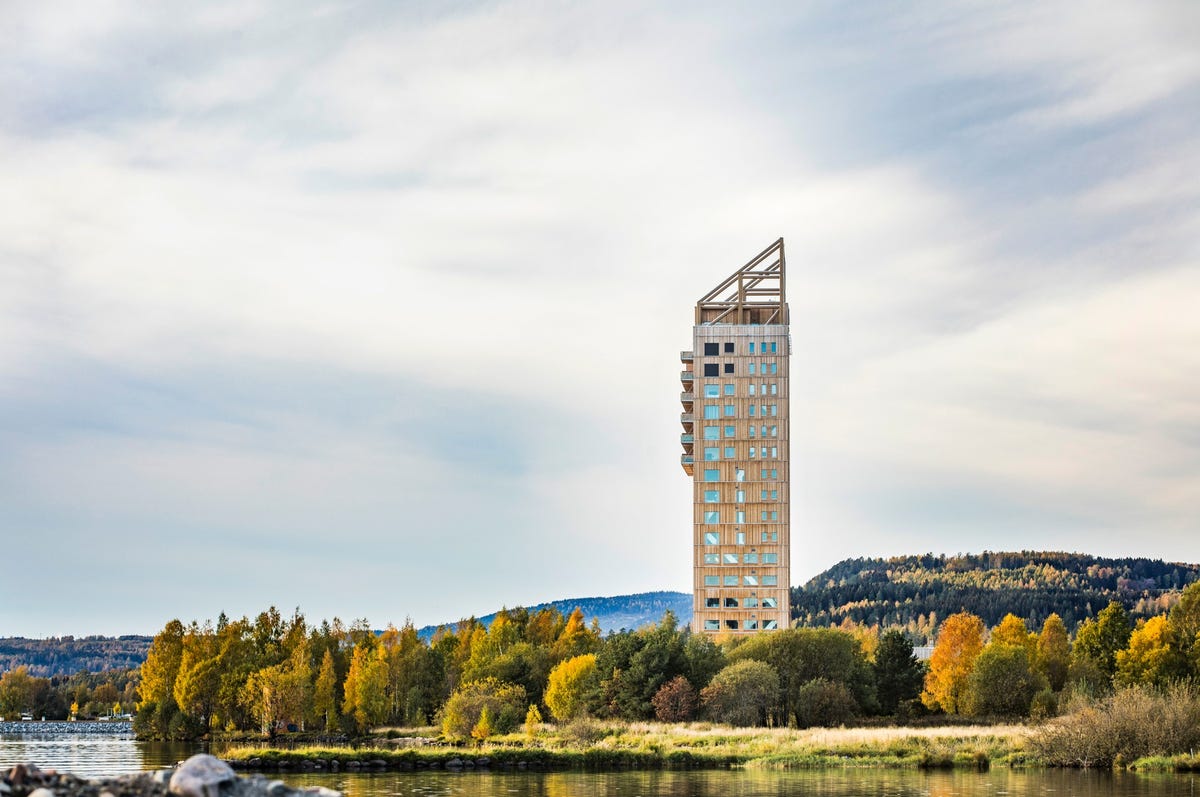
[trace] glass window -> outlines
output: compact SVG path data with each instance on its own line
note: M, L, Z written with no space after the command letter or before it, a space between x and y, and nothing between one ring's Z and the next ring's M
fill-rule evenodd
M778 405L772 404L771 407L771 417L777 417L778 413Z
M753 459L756 458L755 454L756 450L754 446L749 447L749 458Z
M715 356L719 355L719 344L715 342L706 342L703 344L704 356Z
M706 608L720 608L720 599L716 597L707 597L705 604Z
M748 396L756 396L756 385L752 383L748 385Z
M725 575L724 578L724 586L738 586L738 577L735 575Z
M739 524L743 524L747 521L745 519L746 515L745 510L740 510L736 510L735 516L736 518L735 522Z
M734 374L734 363L725 363L723 371L726 374Z
M704 523L710 524L720 523L720 514L719 510L706 510L704 513Z
M735 619L726 619L724 622L727 629L733 630L737 630L739 627L739 621Z
M770 532L770 541L774 542L778 541L778 532Z
M743 600L743 606L746 608L757 608L758 604L758 598L751 596L753 597L748 597Z
M743 586L758 586L758 577L754 575L747 575L743 577Z
M704 622L704 629L707 631L720 631L720 625L719 620L715 619L705 619Z
M778 387L777 383L772 383L770 386L770 395L778 395Z
M723 344L724 352L727 353L734 353L735 350L733 342L726 342Z
M720 499L718 490L704 490L704 503L717 503Z
M760 513L760 521L766 522L767 518L767 511L763 509Z
M778 448L772 445L771 450L771 458L778 458Z
M759 560L759 555L755 552L751 552L745 554L743 558L743 563L748 564L757 564Z
M752 404L748 408L748 415L752 418L756 416L756 412L757 406Z
M771 500L778 500L778 491L779 490L775 489L770 491L770 496Z
M724 600L724 608L738 608L739 604L737 598L733 597L726 597Z
M773 575L764 575L762 578L762 584L765 586L777 586L777 576Z
M703 365L703 376L708 377L715 377L720 375L720 367L718 363L707 363Z
M720 385L715 384L704 385L704 398L718 398L720 394Z
M733 424L724 426L724 431L723 436L726 438L736 437L736 428Z
M735 458L735 448L731 446L724 447L724 458L729 459Z
M776 479L777 477L777 470L775 469L771 469L770 473L772 479Z
M765 469L764 468L761 472L760 478L764 480L768 478L769 470Z
M715 440L719 439L719 426L705 426L703 429L703 439L708 440Z
M752 618L745 620L745 626L744 626L746 630L757 630L758 626L758 622L757 619Z
M739 531L736 534L736 544L740 546L741 545L745 545L745 532Z
M704 586L719 586L719 577L714 575L708 575L704 576Z
M752 424L748 427L749 436L752 439L756 437L756 426Z
M773 523L778 521L778 511L772 510L770 513L770 519Z
M777 430L777 426L773 425L770 428L770 436L774 438L778 436Z
M704 461L714 461L719 460L719 447L704 447Z
M761 496L760 500L764 500L762 501L768 500L769 491L767 490L762 490L761 492Z
M755 342L751 341L750 343L749 341L749 349L748 349L750 354L754 354L755 352Z
M726 404L728 405L724 405L724 417L736 417L736 405L730 405Z
M736 387L734 383L727 383L723 385L724 390L723 391L725 396L734 396Z
M735 491L735 503L745 503L745 489L739 489Z
M777 353L777 343L775 342L771 342L770 345L770 352L773 353Z
M704 532L704 539L705 545L718 545L720 542L720 537L719 532Z
M738 555L735 553L727 553L723 555L723 560L725 564L738 564Z
M778 564L778 553L763 553L763 564Z
M741 468L737 468L735 471L735 482L744 482L745 478L745 471Z
M719 407L716 405L704 405L703 415L704 419L717 419L719 416Z
M764 531L761 534L761 542L767 542L769 541L769 537L768 532Z
M777 608L778 606L777 599L772 597L763 597L761 600L761 604L763 608Z
M748 365L748 375L756 375L757 364L751 361Z
M715 553L704 553L704 564L720 564L720 559L719 554Z
M711 482L719 481L719 469L704 469L704 481Z
M763 623L763 630L778 630L778 625L777 621L772 619L773 620L765 620Z
M770 373L774 375L775 374L777 374L777 368L778 364L774 362L770 364Z
M761 405L761 416L765 418L768 416L768 405Z

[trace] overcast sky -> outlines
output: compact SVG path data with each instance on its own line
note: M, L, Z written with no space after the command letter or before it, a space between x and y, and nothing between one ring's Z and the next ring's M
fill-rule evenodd
M0 7L0 635L155 633L167 621L299 607L310 617L425 624L558 598L691 588L691 486L679 465L678 351L689 347L694 301L780 235L786 239L792 329L793 583L849 556L1047 548L1200 562L1200 3L967 3L323 2L14 2Z

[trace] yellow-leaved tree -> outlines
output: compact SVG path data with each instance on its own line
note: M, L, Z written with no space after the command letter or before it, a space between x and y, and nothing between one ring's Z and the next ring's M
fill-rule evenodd
M589 695L597 688L599 680L596 664L596 655L591 653L572 657L561 662L550 671L544 698L545 702L555 719L561 722L568 721L584 713Z
M968 612L960 612L949 617L942 623L932 655L921 698L924 705L931 709L940 709L948 713L961 713L968 681L976 660L983 647L984 624L979 617Z

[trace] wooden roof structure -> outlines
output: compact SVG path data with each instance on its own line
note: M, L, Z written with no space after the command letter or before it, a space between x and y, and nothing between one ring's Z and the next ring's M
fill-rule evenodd
M784 241L781 237L703 297L697 302L695 324L700 325L723 324L789 324L786 300L786 271Z

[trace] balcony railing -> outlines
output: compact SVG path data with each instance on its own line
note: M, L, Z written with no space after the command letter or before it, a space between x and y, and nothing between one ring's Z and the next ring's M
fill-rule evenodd
M690 445L694 444L694 435L690 433L681 434L681 444L686 445Z
M686 466L694 464L694 456L690 454L682 454L681 457L681 464Z
M680 354L681 362L686 363L692 363L694 360L694 352L689 350L685 351L681 351Z
M694 372L690 371L682 371L680 375L681 380L685 385L690 386L694 382L695 376Z
M680 393L680 399L681 403L686 404L692 404L694 401L694 392L689 391L685 391Z
M695 417L693 413L681 413L680 419L682 424L687 425L691 425L694 423Z

